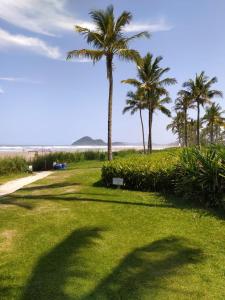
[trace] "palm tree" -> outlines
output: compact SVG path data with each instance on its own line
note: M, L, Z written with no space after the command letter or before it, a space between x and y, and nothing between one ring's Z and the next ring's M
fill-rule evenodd
M203 120L203 123L207 123L207 127L209 128L210 136L210 143L213 143L214 141L214 130L216 126L220 126L224 125L225 118L222 117L222 116L225 112L225 110L224 112L219 104L215 104L215 102L213 102L212 105L206 108L206 112L202 120Z
M175 116L172 118L172 122L171 123L167 125L167 130L171 130L173 134L178 136L178 141L180 146L184 145L183 144L184 137L182 136L184 135L183 132L184 117L184 113L181 111L177 111Z
M67 60L76 57L81 57L91 59L94 63L98 62L101 58L105 57L106 59L107 78L109 83L108 110L108 159L112 160L112 115L113 81L113 58L116 56L124 60L134 60L138 59L139 55L138 51L129 48L129 42L140 37L149 37L148 33L144 31L129 37L125 36L124 28L129 24L132 19L132 13L125 11L116 19L115 19L113 6L109 6L104 10L90 10L90 16L95 26L94 30L79 26L75 26L76 31L82 35L86 39L87 43L93 46L93 49L85 49L75 50L68 52Z
M188 144L188 109L195 108L192 98L188 97L188 95L187 95L181 91L179 92L178 93L178 97L175 102L175 109L176 111L180 111L184 113L184 144L187 148Z
M163 58L159 56L154 59L152 54L148 53L142 58L141 58L136 61L137 67L137 75L138 79L131 79L123 80L122 82L127 84L131 84L137 88L142 89L145 93L146 101L149 114L149 122L148 146L148 150L151 154L152 150L152 139L151 135L152 127L152 118L153 114L152 111L153 99L150 98L154 95L154 91L157 90L157 94L168 96L168 93L165 86L175 84L177 80L168 77L163 79L164 74L171 70L168 68L160 68L159 64Z
M124 109L123 110L123 114L129 111L130 111L131 115L132 115L138 111L139 111L139 114L141 123L142 133L143 147L144 153L146 153L145 144L144 126L143 121L142 115L142 111L145 106L145 104L143 100L143 93L139 90L138 89L135 93L131 91L130 90L127 94L128 99L126 101L126 105Z
M197 145L200 146L200 106L204 106L205 104L210 103L211 99L216 96L222 97L222 92L220 91L211 89L212 85L216 83L218 78L214 77L210 79L209 78L209 77L205 75L205 72L202 72L198 75L197 73L194 80L190 79L186 82L183 84L184 90L181 91L181 93L189 98L193 99L197 106Z

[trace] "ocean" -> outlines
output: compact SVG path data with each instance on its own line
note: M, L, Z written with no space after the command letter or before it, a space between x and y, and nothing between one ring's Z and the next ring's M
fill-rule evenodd
M83 146L61 145L12 145L14 146L8 145L1 145L0 148L0 152L8 152L6 153L15 152L19 152L17 153L26 152L31 152L35 151L40 152L61 152L59 151L73 152L90 151L88 150L97 151L107 151L107 146ZM138 150L143 148L143 146L141 145L122 145L118 146L113 146L113 151L117 151L131 149L136 149ZM163 149L169 147L169 145L153 145L153 149Z

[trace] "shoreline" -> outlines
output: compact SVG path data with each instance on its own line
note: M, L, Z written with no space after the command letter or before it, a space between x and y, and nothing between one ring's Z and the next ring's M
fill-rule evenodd
M0 146L0 158L8 157L12 157L19 156L24 158L28 160L33 158L36 155L43 155L51 153L60 152L76 152L95 151L99 151L106 152L107 150L107 146L64 146L60 145L48 146L36 146L29 145L31 146ZM136 149L134 150L139 150L143 149L143 145L122 145L120 146L113 146L112 148L113 152L117 152L118 151ZM154 147L153 145L153 150L159 150L167 148L174 147L174 145L155 145Z

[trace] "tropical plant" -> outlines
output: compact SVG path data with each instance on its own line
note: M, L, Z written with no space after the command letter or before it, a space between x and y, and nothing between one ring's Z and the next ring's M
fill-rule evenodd
M143 90L145 94L145 100L147 104L148 113L149 113L148 123L149 127L148 142L148 150L151 154L152 150L152 124L153 108L154 98L158 95L168 97L168 92L165 87L165 86L177 83L176 82L176 79L167 77L168 78L163 78L164 74L171 70L168 68L160 68L159 64L163 58L160 56L153 58L153 54L147 53L147 55L141 58L136 61L137 69L137 79L132 79L132 78L122 81L123 83L130 84L138 88Z
M146 152L145 145L145 140L144 127L142 115L142 111L145 107L145 104L143 100L143 93L141 90L137 90L136 92L129 91L127 94L126 106L125 107L123 110L123 114L129 111L131 114L132 115L138 111L139 111L139 114L141 123L142 133L143 147L144 153Z
M105 57L106 59L107 78L109 83L108 110L108 159L112 160L112 112L113 90L113 61L115 56L116 56L123 60L136 60L140 57L138 51L129 48L129 43L133 40L142 37L149 37L149 34L145 31L129 37L125 36L125 27L132 21L132 13L125 11L116 19L115 19L113 6L109 6L104 10L90 10L90 16L96 28L92 30L88 28L79 26L75 26L76 31L82 35L86 40L88 44L92 45L94 49L87 49L75 50L68 52L67 59L78 57L91 59L94 63L98 62L101 58Z
M102 179L103 183L107 186L111 186L113 178L120 177L124 179L124 186L126 189L167 192L165 191L173 191L176 174L176 166L179 156L173 149L172 151L168 150L154 152L150 155L141 156L136 154L134 154L128 157L116 159L110 162L106 162L103 166L102 171ZM179 153L179 150L176 151Z
M172 121L171 123L167 125L167 130L171 130L173 134L178 136L178 141L180 146L183 146L184 144L184 119L185 117L183 112L181 111L177 111L175 116L173 118L172 116Z
M183 112L184 120L184 144L187 148L188 144L188 109L195 108L192 98L187 95L181 91L179 92L178 93L178 97L175 102L175 110Z
M212 147L201 150L198 148L190 148L184 149L181 155L179 163L177 170L177 177L175 181L175 191L185 197L193 200L202 202L208 206L214 206L212 207L220 206L224 206L224 202L223 197L225 190L225 153L224 148Z
M223 111L220 105L213 102L211 106L207 107L206 106L206 111L204 116L203 117L202 121L207 124L207 128L209 129L210 137L210 143L214 143L214 137L216 129L216 126L224 126L225 122L225 118L222 116L225 112L225 111Z
M207 75L206 77L205 72L202 72L198 75L197 73L195 79L190 79L186 82L184 82L183 87L184 89L180 91L180 95L181 94L186 97L193 100L196 104L197 108L197 145L200 146L200 107L206 105L204 104L210 103L211 99L215 97L216 96L222 97L222 92L218 90L214 90L212 89L212 85L216 83L218 78L214 77L210 79Z

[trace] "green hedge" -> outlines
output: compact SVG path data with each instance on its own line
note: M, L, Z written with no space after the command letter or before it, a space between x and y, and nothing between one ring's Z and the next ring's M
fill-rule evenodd
M27 167L28 165L25 159L24 159L20 157L11 157L7 158L0 158L0 176L13 174L16 173L22 173L27 171Z
M163 151L156 152L151 155L133 155L128 158L118 159L111 162L105 163L102 169L102 181L107 186L112 186L112 178L117 177L124 178L124 188L146 191L171 192L190 200L203 203L207 206L216 207L225 207L225 146L212 146L201 150L194 148L185 149L182 151L177 150Z
M174 153L170 151L165 151L161 152L156 152L150 155L132 155L128 158L117 159L113 161L105 163L102 169L102 179L103 183L107 186L112 186L112 179L115 177L119 177L124 179L124 187L128 189L151 191L167 191L173 189L174 181L176 173L176 165L178 158L178 152L174 150Z

